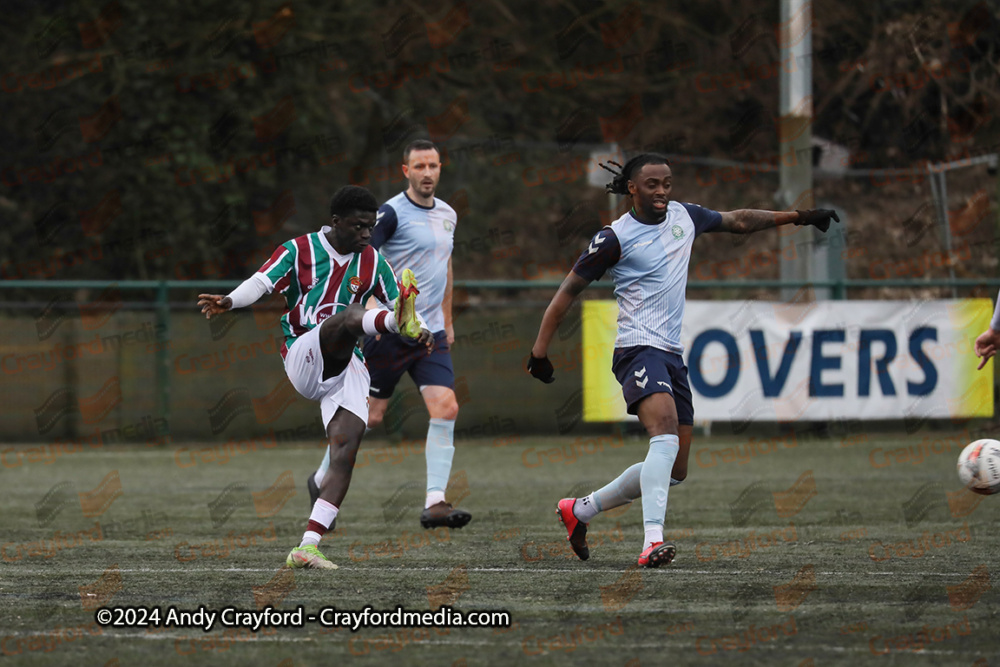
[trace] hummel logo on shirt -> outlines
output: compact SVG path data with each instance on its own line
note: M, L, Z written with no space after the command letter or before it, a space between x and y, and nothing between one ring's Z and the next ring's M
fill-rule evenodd
M595 244L598 245L602 244L605 240L604 236L594 239L588 247L588 254L593 254L598 251L599 248L595 247Z

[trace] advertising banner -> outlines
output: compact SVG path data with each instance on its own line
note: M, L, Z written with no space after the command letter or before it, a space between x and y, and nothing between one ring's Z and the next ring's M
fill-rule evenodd
M973 352L973 340L988 327L994 309L989 299L960 300L888 301L828 301L790 304L754 301L691 301L686 304L681 340L693 395L696 420L748 422L753 421L820 421L829 419L964 418L993 416L993 361L977 372L978 359ZM584 301L583 306L584 420L597 422L629 420L621 389L611 370L618 309L615 301Z

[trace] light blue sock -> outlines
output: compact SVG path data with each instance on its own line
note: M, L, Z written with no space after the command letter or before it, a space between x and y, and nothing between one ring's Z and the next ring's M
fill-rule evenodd
M610 483L587 496L580 499L580 502L575 504L573 509L575 517L587 524L599 513L624 505L633 501L641 496L640 478L643 462L639 462L629 467L617 478ZM671 487L682 482L671 477L670 482Z
M317 486L318 487L322 487L322 482L329 467L330 463L330 447L326 446L324 458L320 466L314 474L314 480Z
M610 483L592 493L574 506L574 513L578 519L587 523L600 512L612 509L629 503L641 494L639 480L642 465L642 461L629 467Z
M642 496L643 518L646 535L644 550L651 542L662 541L663 526L673 465L679 451L679 438L675 435L660 435L651 438L648 452L640 474L640 484Z
M454 434L455 420L450 420L431 418L429 422L425 450L427 473L427 494L440 493L442 497L447 487L454 454Z

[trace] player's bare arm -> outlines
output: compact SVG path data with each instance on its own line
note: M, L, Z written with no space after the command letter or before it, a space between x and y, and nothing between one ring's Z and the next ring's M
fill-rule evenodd
M208 320L213 316L238 308L243 308L253 305L263 296L272 290L267 281L258 274L255 274L242 283L228 295L200 294L198 304Z
M547 357L549 343L575 300L591 282L571 271L560 286L547 308L543 316L539 331L531 351L531 356L528 363L528 372L538 379L550 384L553 380L553 368Z
M741 209L721 213L722 219L720 226L713 231L722 231L738 234L748 234L780 226L791 224L802 226L815 226L825 233L829 228L832 221L841 221L834 210L822 209L798 211L772 211L752 209Z

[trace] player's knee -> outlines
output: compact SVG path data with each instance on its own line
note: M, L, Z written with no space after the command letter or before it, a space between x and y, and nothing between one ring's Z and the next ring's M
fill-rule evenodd
M457 419L459 408L457 401L453 398L439 407L438 411L440 416L436 418L453 421Z
M425 393L424 398L427 409L431 418L454 421L458 418L459 406L456 397L453 391L441 391L443 392Z
M360 304L349 304L345 310L345 322L349 330L353 331L361 331L363 334L363 318L366 311L365 307Z
M646 427L649 437L654 437L660 435L678 435L678 422L676 417L665 415L659 417Z
M331 467L340 468L344 467L353 468L360 446L360 438L339 436L330 440Z
M356 448L351 450L343 450L331 457L331 467L342 469L353 469L356 463L356 459L359 449Z
M382 424L387 410L388 404L387 400L374 397L371 397L369 401L369 412L367 425L370 430Z

